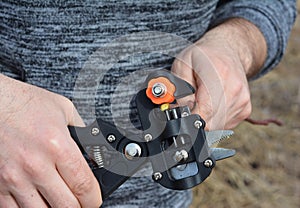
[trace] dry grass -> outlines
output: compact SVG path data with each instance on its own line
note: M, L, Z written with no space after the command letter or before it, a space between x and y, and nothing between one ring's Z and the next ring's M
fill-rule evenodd
M245 122L235 129L235 136L221 145L230 148L235 148L238 154L233 158L219 162L209 179L201 185L194 189L194 201L191 208L224 208L254 208L258 207L267 208L296 208L300 207L300 99L300 18L299 16L291 36L287 52L282 62L277 69L261 79L251 83L253 111L252 118L261 119L275 117L284 122L284 126L280 127L272 124L268 126L255 126ZM298 7L300 10L300 3L298 0Z

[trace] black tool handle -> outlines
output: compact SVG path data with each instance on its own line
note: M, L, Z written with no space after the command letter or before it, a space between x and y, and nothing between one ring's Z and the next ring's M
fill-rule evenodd
M99 119L91 125L87 127L79 127L69 126L69 131L71 136L78 146L98 181L101 189L102 199L105 200L120 186L142 166L146 161L146 157L147 151L145 146L141 144L142 151L143 153L143 157L133 160L127 160L123 153L124 146L131 142L128 138L127 138L114 126L102 120ZM99 167L99 161L95 161L90 151L96 146L105 149L105 151L101 157L103 164ZM114 135L116 141L108 142L107 139L109 135ZM95 135L91 133L95 128L99 129L99 133Z

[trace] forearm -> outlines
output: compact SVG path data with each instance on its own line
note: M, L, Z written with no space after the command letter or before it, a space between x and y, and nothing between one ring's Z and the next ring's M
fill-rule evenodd
M252 77L259 72L265 61L267 54L267 45L264 36L256 26L250 22L244 19L240 18L233 18L224 22L213 28L204 35L202 39L197 42L197 44L205 47L209 47L218 43L220 48L224 47L232 52L232 55L239 58L248 79Z
M266 73L275 67L279 62L283 56L287 43L288 38L296 17L297 12L296 7L296 0L275 0L271 1L251 0L222 0L223 4L219 5L216 10L213 18L212 19L211 26L220 25L220 23L224 22L233 18L242 18L247 20L257 26L263 35L266 41L267 45L267 54L266 59L260 71L254 78L257 78L262 75Z

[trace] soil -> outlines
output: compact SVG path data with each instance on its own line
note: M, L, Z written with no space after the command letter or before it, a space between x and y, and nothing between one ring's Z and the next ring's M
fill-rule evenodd
M218 162L212 174L205 182L194 189L194 200L191 208L261 208L300 208L300 92L300 17L298 17L289 40L288 48L283 59L276 69L259 79L250 83L253 109L251 117L257 119L275 118L283 122L283 126L278 126L274 123L267 126L255 125L244 122L234 129L235 135L227 141L222 142L219 146L236 149L237 153L235 157L222 161ZM298 13L300 13L300 3L298 0Z

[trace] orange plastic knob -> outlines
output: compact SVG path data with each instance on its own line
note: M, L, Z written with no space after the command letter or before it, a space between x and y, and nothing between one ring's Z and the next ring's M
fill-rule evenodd
M174 94L176 89L175 85L168 79L164 77L160 77L152 79L148 82L148 86L146 90L146 94L149 99L155 104L157 104L172 103L175 99Z

